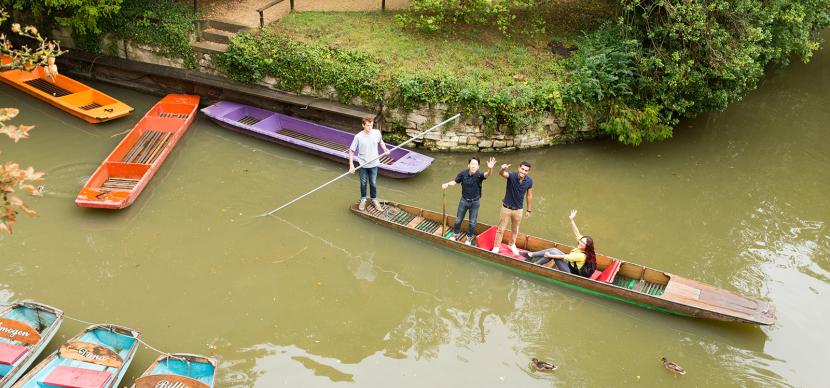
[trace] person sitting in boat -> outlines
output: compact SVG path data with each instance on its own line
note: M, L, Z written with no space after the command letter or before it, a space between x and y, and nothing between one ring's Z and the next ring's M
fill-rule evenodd
M453 186L460 182L461 186L461 197L458 204L456 221L452 230L447 237L451 239L462 234L461 227L465 215L469 210L469 224L465 244L470 246L475 234L475 230L482 191L482 182L490 176L497 160L491 156L487 164L487 171L482 173L480 170L480 161L478 157L474 156L469 159L467 168L459 172L454 180L442 184L442 189L446 190L449 186Z
M59 74L57 65L56 64L54 56L48 56L46 59L47 64L44 67L44 74L48 77L51 82L55 82L56 79Z
M552 259L557 269L562 271L585 277L590 277L596 269L596 257L592 238L581 234L575 222L576 210L571 210L569 217L571 228L578 242L578 247L571 250L568 255L556 248L551 248L544 250L535 252L523 253L527 261L540 265L547 265Z

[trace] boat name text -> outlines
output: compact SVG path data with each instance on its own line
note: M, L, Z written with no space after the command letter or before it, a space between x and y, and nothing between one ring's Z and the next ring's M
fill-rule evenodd
M4 332L8 334L10 338L11 337L19 336L22 337L27 337L31 334L30 333L23 331L11 328L6 327L2 327L2 322L0 322L0 332Z

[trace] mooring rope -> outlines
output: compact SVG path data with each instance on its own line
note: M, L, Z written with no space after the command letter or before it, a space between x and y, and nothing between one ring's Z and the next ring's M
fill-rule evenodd
M179 359L186 362L186 359L172 355L172 354L161 350L151 345L138 337L134 337L138 342L144 345L148 348L162 355L166 356L170 358ZM62 316L66 319L89 325L97 325L98 323L88 321L77 318L64 314Z

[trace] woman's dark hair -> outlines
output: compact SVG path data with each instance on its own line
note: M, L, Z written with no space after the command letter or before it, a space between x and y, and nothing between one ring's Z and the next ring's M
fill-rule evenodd
M586 260L583 266L583 271L588 273L587 276L591 276L591 275L596 268L596 257L593 239L589 236L585 236L581 237L585 240L585 250Z

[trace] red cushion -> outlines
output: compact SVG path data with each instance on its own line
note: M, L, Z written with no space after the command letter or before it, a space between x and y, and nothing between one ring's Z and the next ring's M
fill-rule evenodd
M476 244L479 248L487 250L491 250L494 246L493 241L495 237L497 230L497 226L492 226L485 231L478 235L476 240Z
M476 239L476 244L479 248L487 250L491 250L493 248L494 244L495 235L497 231L497 226L492 226L485 231L478 235ZM514 255L507 244L501 243L499 246L499 254L507 256L517 259L522 260L526 259L520 255ZM529 252L523 249L519 249L519 252Z
M66 366L57 366L46 378L43 383L48 385L67 388L102 388L113 375L107 372Z
M603 282L611 283L619 270L621 263L619 260L615 260L603 270L601 274L597 279L598 281Z
M28 351L28 348L22 346L6 343L0 342L0 364L12 365L23 355Z
M595 280L599 278L599 277L602 273L601 271L595 270L592 274L590 278L591 280Z

